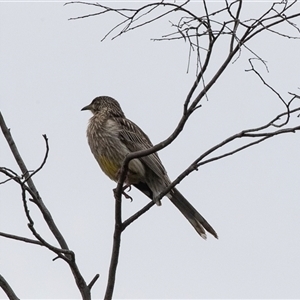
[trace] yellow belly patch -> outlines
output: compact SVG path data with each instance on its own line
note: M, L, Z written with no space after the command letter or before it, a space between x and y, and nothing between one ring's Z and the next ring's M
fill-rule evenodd
M100 166L103 171L108 177L114 181L116 181L118 180L117 176L120 168L120 166L113 161L108 159L106 158L108 157L100 156L99 156L97 160Z

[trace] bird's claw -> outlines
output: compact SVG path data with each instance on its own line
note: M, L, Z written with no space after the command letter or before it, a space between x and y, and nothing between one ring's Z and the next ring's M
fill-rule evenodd
M123 191L125 191L127 188L129 193L131 190L131 185L126 185L123 187Z
M133 199L133 198L126 193L125 192L124 190L122 193L125 197L125 198L130 200L132 203Z
M128 189L128 193L131 189L131 185L125 185L123 188L122 194L123 194L125 198L130 200L132 203L133 199L133 198L126 193L125 190Z

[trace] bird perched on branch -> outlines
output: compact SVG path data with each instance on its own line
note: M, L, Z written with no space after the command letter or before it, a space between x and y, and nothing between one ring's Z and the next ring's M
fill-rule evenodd
M90 110L93 115L90 119L87 131L88 142L92 153L103 171L113 181L117 182L122 165L127 154L137 151L148 149L154 147L147 135L134 123L130 120L126 118L118 102L113 98L106 96L101 96L96 98L88 105L82 108L82 110ZM161 205L160 201L155 199L171 182L163 165L156 152L147 156L133 159L129 162L125 182L126 186L134 186L159 205ZM187 219L202 238L206 239L206 234L205 230L218 239L217 233L210 225L200 214L184 197L176 188L174 188L166 195L171 201Z

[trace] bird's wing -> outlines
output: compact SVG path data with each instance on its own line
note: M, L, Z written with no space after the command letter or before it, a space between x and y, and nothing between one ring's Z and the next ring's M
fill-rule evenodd
M120 129L119 134L120 140L125 144L128 149L132 152L149 149L149 148L154 147L147 135L134 123L128 119L124 118L116 118L114 119L118 124ZM166 171L162 164L156 152L152 154L144 157L139 158L145 165L160 177L166 176Z

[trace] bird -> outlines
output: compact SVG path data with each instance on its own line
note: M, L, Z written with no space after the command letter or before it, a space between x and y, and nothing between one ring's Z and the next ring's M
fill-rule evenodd
M91 151L103 172L113 181L118 182L119 176L124 160L128 154L136 151L145 150L154 146L148 137L139 126L132 121L126 118L124 113L118 101L109 96L98 96L90 104L82 108L82 111L89 110L92 114L87 127L87 139ZM155 153L142 157L132 159L129 163L125 181L124 183L125 187L129 187L133 186L142 192L159 206L161 205L161 201L156 199L159 194L172 183L157 153ZM166 196L184 216L190 223L201 237L207 239L206 231L218 238L217 233L212 227L182 194L174 187Z

